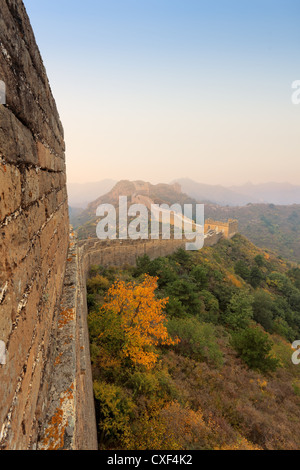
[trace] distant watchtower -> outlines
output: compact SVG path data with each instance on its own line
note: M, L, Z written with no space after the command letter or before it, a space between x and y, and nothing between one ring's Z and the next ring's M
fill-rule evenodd
M207 219L205 222L205 233L207 233L212 230L218 233L218 232L222 232L225 238L230 239L237 233L238 233L238 222L237 220L229 219L227 222L215 221L212 219Z

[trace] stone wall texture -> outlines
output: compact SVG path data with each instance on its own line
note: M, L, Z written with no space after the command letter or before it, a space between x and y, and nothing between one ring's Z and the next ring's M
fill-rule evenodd
M6 365L0 366L0 449L27 449L36 448L40 426L43 422L49 395L48 376L57 319L57 311L62 293L69 240L69 229L63 130L43 64L22 0L0 0L0 78L6 85L6 105L0 105L0 340L6 344L7 352Z
M83 276L83 283L85 284L89 269L94 265L101 265L106 267L111 266L121 267L126 265L135 266L137 258L144 255L148 255L152 259L169 255L181 248L185 248L187 241L186 239L178 240L173 239L167 240L139 240L135 241L131 240L114 240L104 241L96 239L89 239L78 242L79 254ZM222 232L211 231L204 236L204 247L210 247L216 245L224 236Z

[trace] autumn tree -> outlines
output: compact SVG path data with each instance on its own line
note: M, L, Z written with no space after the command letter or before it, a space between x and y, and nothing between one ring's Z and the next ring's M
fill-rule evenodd
M179 340L172 340L169 335L166 326L166 317L163 312L168 302L168 298L160 299L156 298L155 291L157 288L157 278L146 275L144 279L140 284L134 282L126 283L123 281L118 281L109 289L105 303L99 315L105 323L106 328L99 335L99 341L117 345L117 350L114 351L118 356L121 361L127 358L129 358L133 364L145 366L147 369L151 369L157 361L158 357L158 353L154 347L161 345L175 345Z

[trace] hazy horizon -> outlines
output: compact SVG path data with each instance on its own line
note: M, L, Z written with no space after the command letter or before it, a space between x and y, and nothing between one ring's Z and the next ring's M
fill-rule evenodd
M171 181L186 175L195 181L227 187L244 184L250 181L254 184L270 182L300 184L299 133L300 106L292 105L292 82L300 78L300 71L298 47L300 36L298 21L300 5L290 0L253 0L247 4L238 0L214 0L210 2L202 0L154 0L150 2L134 0L85 0L64 0L24 0L42 54L64 128L67 148L67 163L68 183L82 183L112 179L146 180L154 183Z
M173 179L169 181L165 180L151 180L140 178L119 178L121 179L107 178L100 179L81 181L83 182L73 181L67 181L67 184L74 185L79 185L96 184L102 182L106 180L110 181L114 181L116 184L121 181L143 181L154 185L161 184L165 184L169 185L175 182L183 179L192 181L196 183L203 184L211 186L221 186L225 188L229 188L250 185L256 186L265 185L283 185L300 186L300 182L298 183L292 183L288 181L271 181L266 180L259 183L254 183L250 180L239 183L231 184L216 183L212 183L205 181L199 181L189 176L182 176Z

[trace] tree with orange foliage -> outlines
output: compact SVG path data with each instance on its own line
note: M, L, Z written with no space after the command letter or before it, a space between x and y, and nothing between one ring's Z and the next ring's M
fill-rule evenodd
M105 303L99 315L104 316L106 323L106 327L100 334L98 339L103 343L117 338L118 350L118 356L121 360L128 358L136 365L141 365L148 369L153 368L158 358L158 353L154 346L165 345L173 345L178 343L178 339L172 340L169 335L166 326L166 317L163 312L168 302L168 298L162 299L157 299L154 292L157 288L157 278L146 275L142 283L138 284L134 282L127 283L119 280L109 289Z

